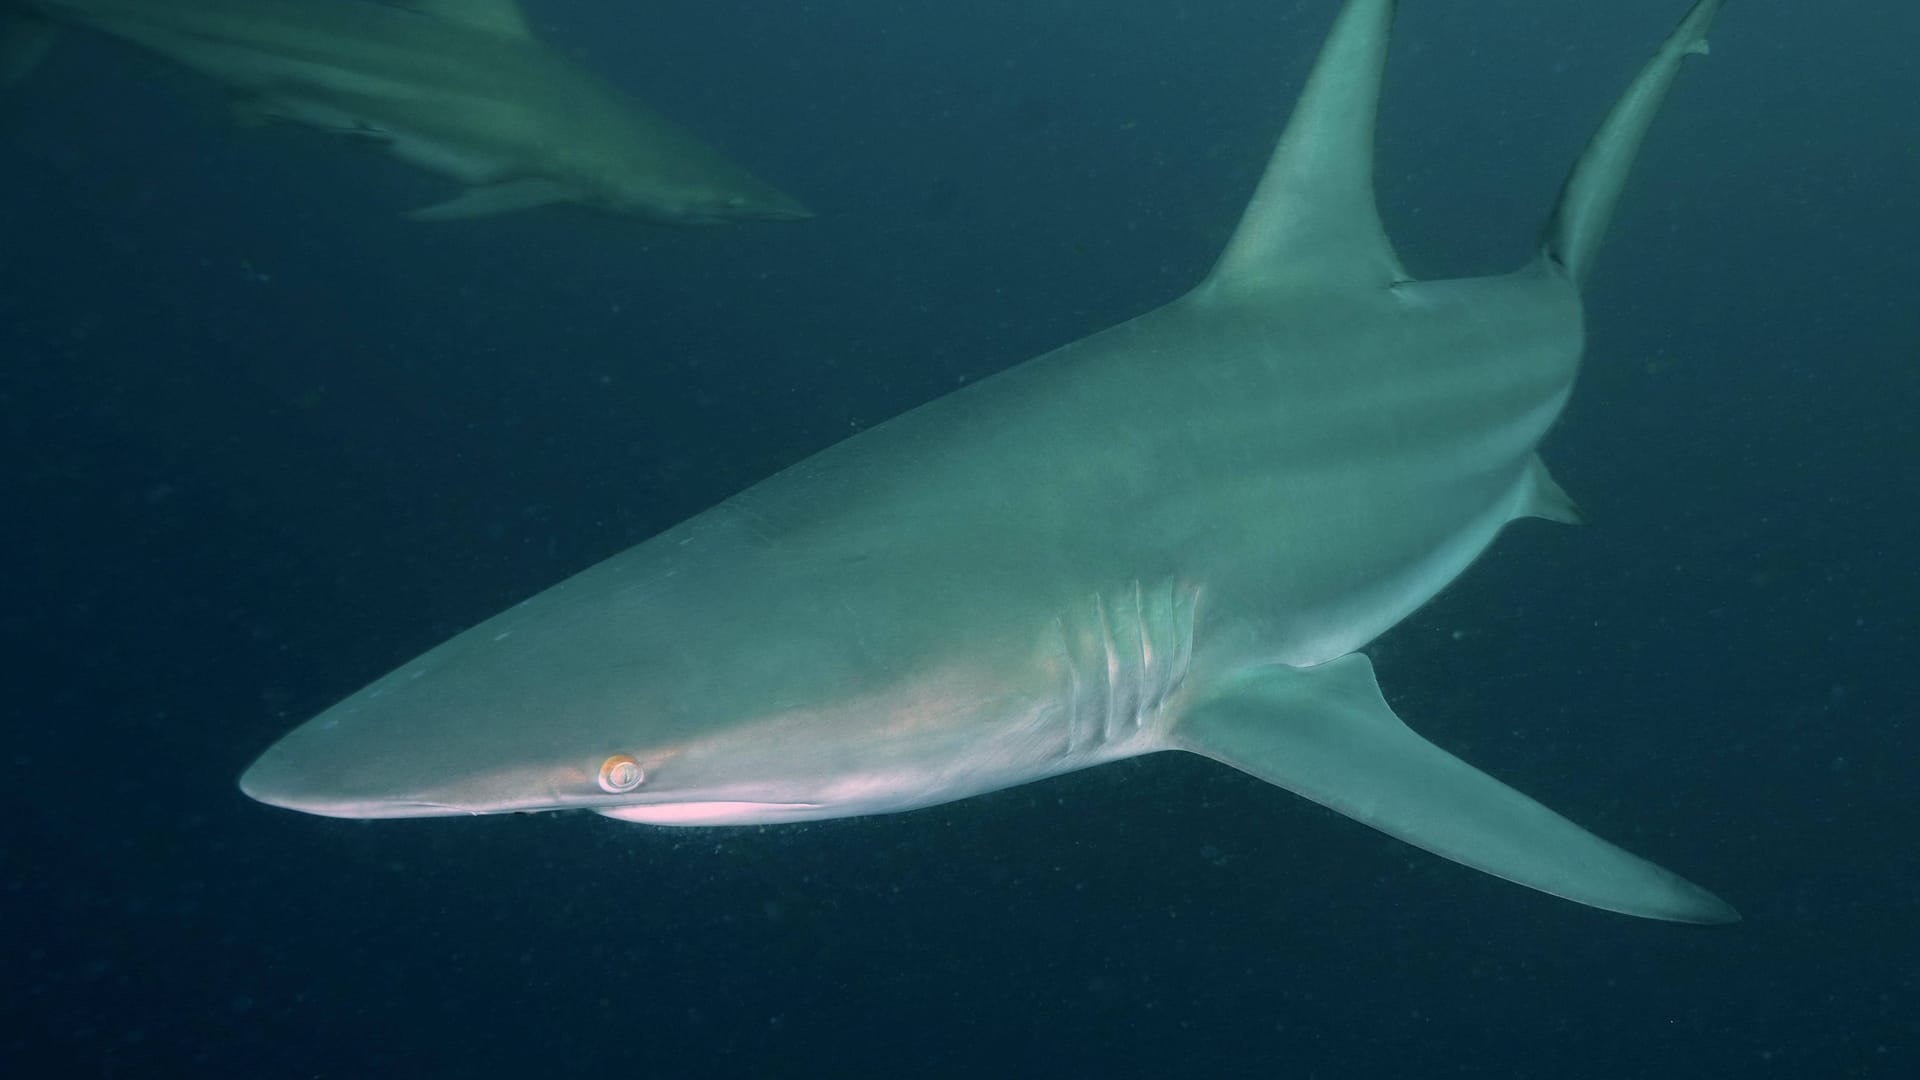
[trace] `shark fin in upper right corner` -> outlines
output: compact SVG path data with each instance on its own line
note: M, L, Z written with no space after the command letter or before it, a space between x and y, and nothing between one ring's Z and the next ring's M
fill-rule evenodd
M1577 285L1587 278L1620 196L1652 122L1660 110L1686 58L1708 53L1707 38L1725 0L1699 0L1634 78L1582 152L1566 180L1546 230L1542 254L1549 264L1559 266Z
M38 66L58 36L59 28L47 20L31 15L15 13L0 13L0 87L10 86L25 78Z

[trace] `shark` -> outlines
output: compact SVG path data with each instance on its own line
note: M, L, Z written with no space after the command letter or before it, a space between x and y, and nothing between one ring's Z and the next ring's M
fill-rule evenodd
M1703 52L1721 0L1700 0L1639 72L1573 166L1535 254L1512 274L1415 281L1388 242L1372 193L1374 127L1395 3L1351 0L1340 11L1249 205L1209 275L1173 302L934 400L837 444L453 637L285 734L243 772L239 788L262 803L338 818L406 818L580 809L651 826L761 825L914 810L1139 755L1176 750L1217 760L1445 858L1593 908L1685 924L1733 923L1738 912L1711 892L1596 835L1420 736L1390 708L1363 648L1454 581L1515 518L1579 519L1536 451L1570 396L1583 349L1582 288L1644 136L1687 57Z
M574 64L536 38L515 0L0 0L0 83L18 82L40 62L61 26L84 27L130 43L212 79L232 93L234 114L243 123L291 122L383 148L400 160L463 185L460 195L407 215L429 221L468 219L566 203L668 225L714 225L748 221L798 221L812 216L806 206L757 177L663 115Z

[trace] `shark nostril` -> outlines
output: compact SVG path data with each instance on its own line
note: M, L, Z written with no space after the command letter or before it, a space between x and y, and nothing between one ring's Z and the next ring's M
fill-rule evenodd
M599 785L606 792L616 794L628 792L639 786L645 777L645 772L636 760L629 755L619 754L606 759L599 770Z

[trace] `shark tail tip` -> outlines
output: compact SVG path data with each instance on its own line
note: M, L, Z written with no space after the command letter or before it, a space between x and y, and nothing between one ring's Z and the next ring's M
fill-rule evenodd
M1708 54L1707 36L1725 0L1699 0L1629 84L1577 160L1564 185L1546 231L1541 258L1579 283L1587 277L1644 138L1687 57Z

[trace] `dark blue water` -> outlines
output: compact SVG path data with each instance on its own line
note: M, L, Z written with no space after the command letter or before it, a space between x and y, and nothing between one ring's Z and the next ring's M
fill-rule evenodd
M447 635L859 428L1172 297L1204 272L1242 203L1334 5L1325 2L784 4L671 0L621 10L559 0L534 5L541 29L821 210L810 225L676 232L563 213L434 228L396 218L447 193L439 181L303 131L231 130L215 90L120 47L75 37L0 107L1 651L5 683L3 1068L11 1075L326 1077L626 1075L1907 1076L1920 1060L1915 668L1920 319L1910 295L1920 234L1920 72L1909 60L1920 20L1908 6L1730 5L1711 58L1691 65L1653 137L1592 286L1590 367L1547 456L1593 523L1518 526L1458 585L1372 649L1398 710L1447 747L1740 905L1746 924L1708 931L1623 919L1555 901L1419 853L1251 779L1192 758L1147 758L911 815L759 830L666 832L576 814L367 824L302 817L245 801L233 778L278 733ZM1542 5L1406 3L1380 138L1383 213L1416 274L1502 271L1522 261L1567 164L1625 79L1685 6L1677 0Z

